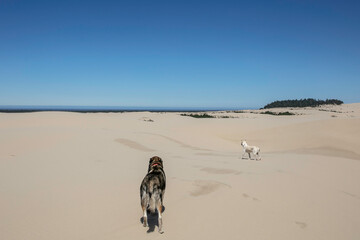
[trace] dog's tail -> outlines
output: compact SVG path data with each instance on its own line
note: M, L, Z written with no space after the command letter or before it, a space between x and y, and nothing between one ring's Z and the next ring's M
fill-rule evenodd
M156 209L156 206L160 203L162 206L161 197L161 191L156 184L154 185L151 184L148 186L145 185L141 190L141 202L142 206L146 207L150 212L154 213Z
M151 191L152 193L150 196L149 209L151 212L155 212L156 206L162 206L162 191L157 184L154 184L152 187Z

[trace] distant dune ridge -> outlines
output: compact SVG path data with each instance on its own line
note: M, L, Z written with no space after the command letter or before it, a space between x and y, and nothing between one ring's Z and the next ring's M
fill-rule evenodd
M68 112L0 113L0 239L55 240L85 239L89 240L138 239L201 239L205 240L232 239L270 239L285 240L321 239L325 240L358 239L360 230L360 103L297 108L272 108L273 113L288 112L292 115L270 114L259 114L267 110L219 111L206 113L210 118L187 117L175 112L167 113L151 112L95 113L83 114ZM164 235L157 234L156 217L149 217L150 228L144 228L141 223L142 214L139 193L140 184L147 171L149 158L157 154L163 159L167 180L167 186L164 201ZM262 161L241 159L242 149L239 141L244 140L261 148Z

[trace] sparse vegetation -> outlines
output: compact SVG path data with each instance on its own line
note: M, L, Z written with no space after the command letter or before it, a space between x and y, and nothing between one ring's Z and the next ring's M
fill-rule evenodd
M343 104L343 101L335 99L319 100L318 100L310 98L306 99L294 100L289 100L275 101L271 103L264 106L264 109L275 108L294 107L294 108L303 107L314 107L322 105L339 105Z
M285 116L294 115L296 114L287 111L285 112L278 112L266 111L264 112L260 112L260 114L266 114L278 116Z
M341 112L333 110L319 109L319 111L332 112L337 113L341 113Z
M218 116L218 118L238 118L236 117L226 115L222 115L224 116Z
M206 113L202 113L204 114L181 114L181 116L185 116L197 118L215 118L215 117Z

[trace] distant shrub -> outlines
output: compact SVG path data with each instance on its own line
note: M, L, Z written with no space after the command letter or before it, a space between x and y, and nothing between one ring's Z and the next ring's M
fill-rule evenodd
M238 118L236 117L226 115L222 116L218 116L218 118Z
M314 107L322 105L339 105L343 104L343 101L335 99L319 100L317 100L310 98L306 99L294 100L289 100L275 101L271 103L264 106L264 109L275 108L294 107L294 108L299 107Z
M341 112L334 110L318 109L320 111L328 112L341 113Z
M276 113L278 112L264 111L266 112L260 112L260 114L266 114L278 116L285 116L290 115L294 115L296 114L287 111L285 112L280 112Z
M295 114L287 111L285 112L280 112L276 115L295 115Z
M181 116L186 116L196 118L215 118L215 117L206 113L202 113L204 114L181 114Z

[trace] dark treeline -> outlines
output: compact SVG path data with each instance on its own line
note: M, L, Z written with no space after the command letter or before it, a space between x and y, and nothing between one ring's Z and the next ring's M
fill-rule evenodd
M294 107L315 107L321 105L339 105L343 104L343 101L335 99L317 100L310 98L306 99L294 100L289 100L275 101L271 103L264 106L264 109L275 108Z

